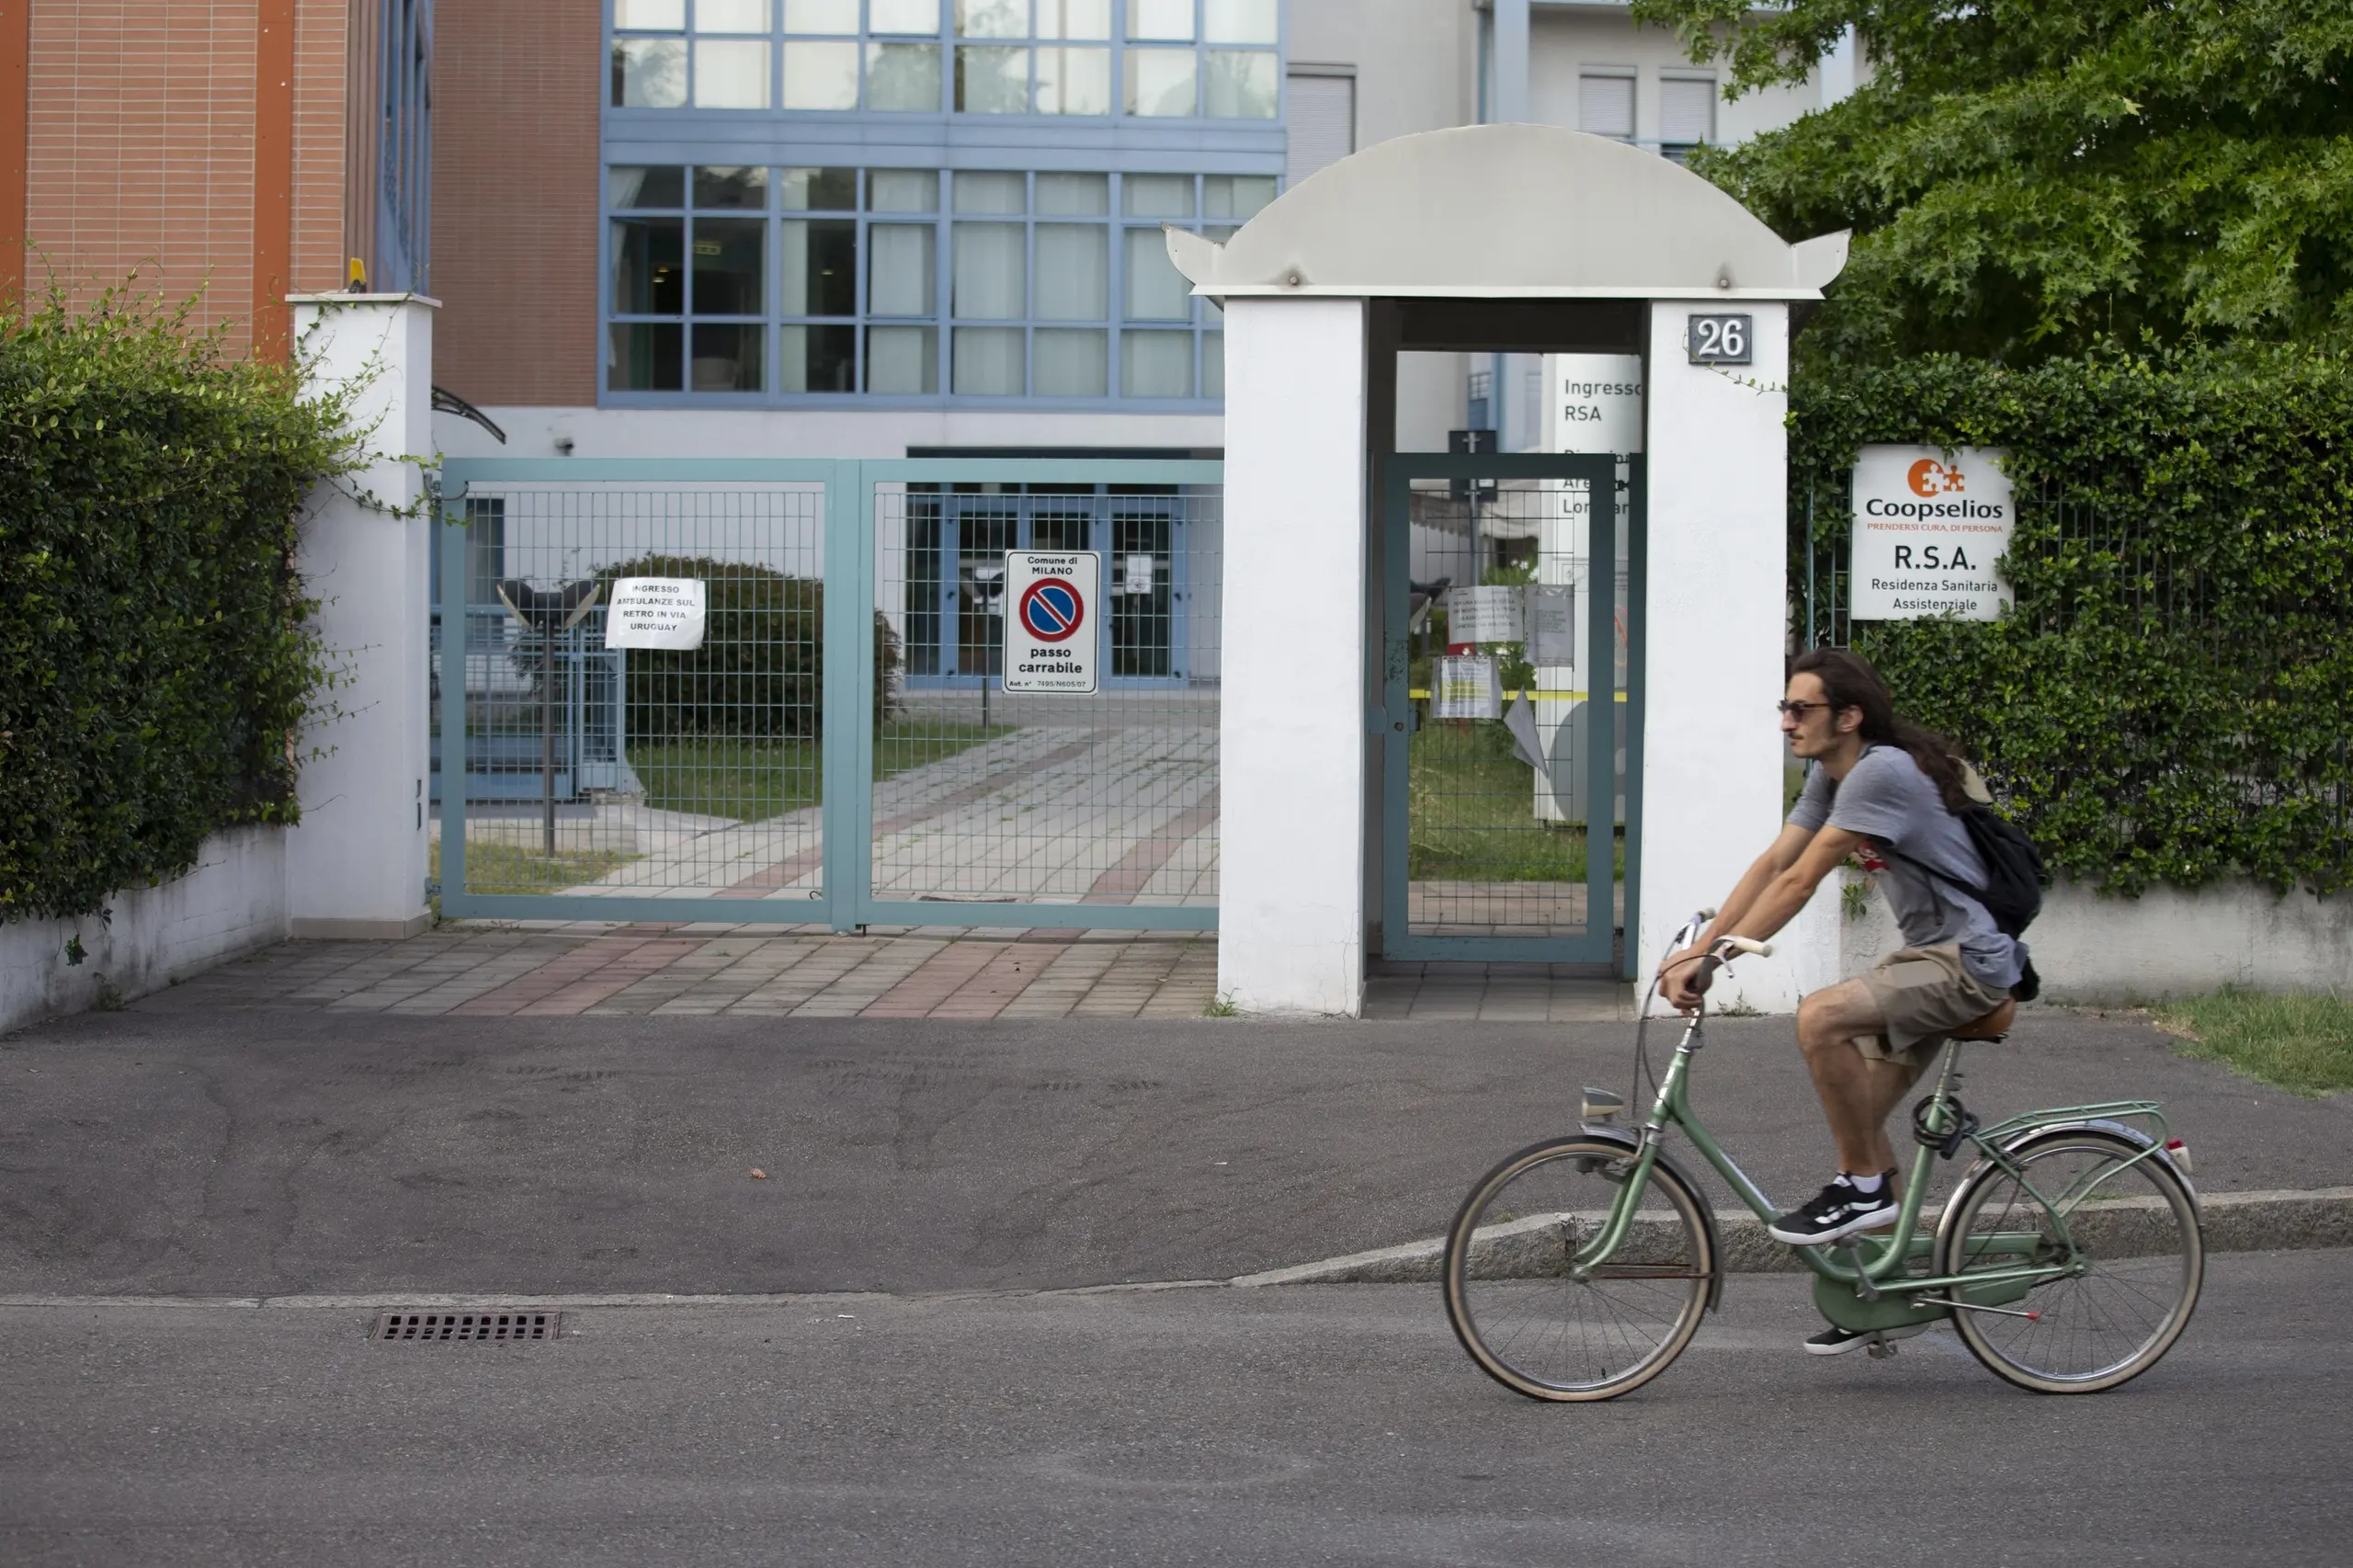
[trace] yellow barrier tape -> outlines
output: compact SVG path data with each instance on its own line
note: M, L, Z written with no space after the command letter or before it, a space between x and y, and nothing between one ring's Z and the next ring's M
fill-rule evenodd
M1588 694L1583 690L1560 690L1532 689L1525 694L1532 699L1583 701ZM1415 700L1428 700L1432 694L1427 689L1415 688L1409 690L1409 699ZM1518 700L1522 695L1522 691L1508 688L1503 693L1504 700ZM1628 693L1622 689L1614 693L1614 700L1622 703L1628 701Z

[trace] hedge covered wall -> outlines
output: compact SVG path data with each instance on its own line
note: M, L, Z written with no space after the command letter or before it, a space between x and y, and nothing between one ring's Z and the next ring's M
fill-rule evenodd
M324 673L292 563L298 511L314 482L350 470L343 404L300 400L296 372L227 359L211 338L189 335L183 315L154 310L119 292L78 313L55 299L21 320L0 313L0 920L100 913L116 889L152 884L193 866L202 839L225 825L294 819L297 726Z
M1814 372L1791 389L1792 580L1802 595L1806 561L1843 562L1848 527L1847 479L1859 445L1881 441L2006 448L2019 509L2007 574L2017 595L2016 612L1998 622L1917 621L1856 624L1849 640L1889 677L1904 710L1959 740L2059 871L2122 892L2159 881L2188 888L2234 875L2327 894L2353 881L2353 360L2340 351L2266 349L2105 356L2017 370L1949 357Z

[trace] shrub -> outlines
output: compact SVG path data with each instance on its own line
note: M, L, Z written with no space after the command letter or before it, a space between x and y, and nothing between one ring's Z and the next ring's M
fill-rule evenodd
M2018 506L2006 572L2016 608L2000 621L1897 620L1857 626L1850 641L1886 674L1907 710L1961 742L2059 871L2128 893L2154 881L2190 887L2232 875L2328 894L2353 880L2353 358L2337 350L2191 350L2145 357L2111 353L2020 370L1941 356L1878 368L1832 367L1802 379L1792 393L1792 565L1802 583L1806 551L1838 562L1848 537L1845 478L1863 441L1892 441L2006 448Z
M700 557L650 554L600 571L608 597L614 578L637 576L698 578L706 584L706 628L701 647L689 651L630 650L627 654L626 733L633 738L690 735L808 736L817 734L821 714L825 591L824 582L755 564ZM879 728L892 709L903 663L900 641L884 617L875 614L874 722Z
M20 321L0 315L0 919L98 914L116 889L156 882L191 867L207 835L233 824L295 820L296 731L324 669L294 563L298 511L313 483L354 469L343 399L302 400L297 370L228 359L216 336L189 335L186 317L116 289L78 312L57 293Z

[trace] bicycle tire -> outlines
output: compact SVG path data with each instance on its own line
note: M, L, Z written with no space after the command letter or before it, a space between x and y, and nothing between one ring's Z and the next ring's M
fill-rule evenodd
M1485 1373L1518 1393L1546 1402L1586 1402L1617 1398L1656 1377L1687 1346L1704 1315L1716 1265L1710 1231L1698 1193L1671 1168L1654 1162L1640 1200L1662 1196L1665 1209L1637 1210L1638 1229L1597 1275L1579 1282L1567 1277L1567 1258L1593 1233L1634 1162L1631 1150L1610 1140L1583 1135L1549 1139L1526 1147L1497 1165L1471 1189L1448 1232L1442 1274L1449 1321L1464 1349Z
M2026 1253L2016 1248L1993 1253L1970 1238L2035 1233L2034 1255L2053 1261L2067 1256L2046 1201L2108 1166L2145 1156L2101 1180L2097 1198L2074 1208L2067 1221L2084 1271L2038 1284L2001 1312L1955 1310L1954 1330L1982 1364L2014 1385L2041 1393L2086 1393L2115 1388L2149 1369L2170 1349L2188 1323L2202 1286L2203 1247L2195 1196L2166 1160L2129 1137L2095 1127L2060 1128L2031 1136L2006 1151L2031 1187L2003 1166L1985 1160L1966 1174L1949 1204L1937 1238L1936 1270L1949 1276L2013 1265Z

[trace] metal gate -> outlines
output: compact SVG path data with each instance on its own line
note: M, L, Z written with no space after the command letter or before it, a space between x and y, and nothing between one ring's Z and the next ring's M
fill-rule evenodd
M1133 460L500 460L445 462L434 612L435 881L449 916L687 922L1211 929L1216 911L1218 640L1222 537L1218 462ZM1005 552L1023 549L1101 551L1103 610L1094 626L1101 688L1088 696L1008 696L1002 687ZM628 576L695 578L705 585L706 633L690 652L605 647L609 585Z
M1634 920L1632 868L1638 863L1642 625L1644 470L1640 455L1526 454L1475 456L1394 454L1384 464L1385 561L1382 954L1393 958L1622 965L1631 960L1620 936Z

